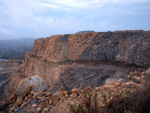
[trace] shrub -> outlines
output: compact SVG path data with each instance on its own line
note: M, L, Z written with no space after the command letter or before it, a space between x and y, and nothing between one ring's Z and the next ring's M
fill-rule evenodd
M132 92L128 93L128 94L122 91L120 92L122 93L118 93L118 95L114 97L113 96L112 94L108 92L108 94L104 94L102 90L101 93L103 102L102 100L102 102L104 105L103 107L99 105L98 106L97 99L98 95L96 92L93 96L92 93L85 93L84 97L84 101L80 104L79 103L76 107L71 105L70 104L72 112L75 113L150 113L150 83L146 83L143 88L138 88Z
M128 95L128 97L124 99L124 103L125 109L129 109L130 110L134 113L150 113L150 107L149 109L150 103L150 84L146 84L145 83L144 88L140 88L138 89L134 92Z
M91 93L84 93L83 102L84 103L78 104L76 108L72 105L70 105L71 107L71 111L72 109L73 113L98 113L97 108L97 93L94 94L94 95Z

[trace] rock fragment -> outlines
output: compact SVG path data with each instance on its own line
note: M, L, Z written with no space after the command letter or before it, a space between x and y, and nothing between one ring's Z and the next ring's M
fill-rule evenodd
M19 99L18 97L15 103L16 106L18 106L22 104L23 100L20 96Z

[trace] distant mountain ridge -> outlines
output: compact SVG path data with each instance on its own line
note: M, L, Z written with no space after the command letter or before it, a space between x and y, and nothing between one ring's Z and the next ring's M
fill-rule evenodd
M92 30L86 30L84 31L80 31L76 33L85 33L92 32L96 32Z
M23 39L19 39L5 40L0 40L0 56L2 57L6 57L10 59L23 59L25 54L26 53L32 50L34 41L36 39L32 38L21 38Z

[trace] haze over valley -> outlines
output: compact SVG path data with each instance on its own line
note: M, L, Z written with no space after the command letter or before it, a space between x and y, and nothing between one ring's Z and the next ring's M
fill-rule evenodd
M25 38L23 39L18 39L4 40L0 40L0 56L1 58L14 59L24 59L24 57L25 53L26 53L32 50L34 41L36 39L30 38Z

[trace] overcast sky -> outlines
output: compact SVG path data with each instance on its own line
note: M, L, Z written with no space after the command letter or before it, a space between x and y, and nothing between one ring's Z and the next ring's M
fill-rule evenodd
M103 31L127 30L136 30L141 29L146 30L150 30L150 0L0 0L0 39L26 38L30 38L32 37L36 38L45 37L56 34L76 33L76 32L84 30L92 30L100 32Z

